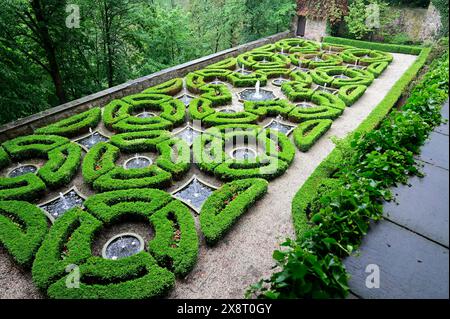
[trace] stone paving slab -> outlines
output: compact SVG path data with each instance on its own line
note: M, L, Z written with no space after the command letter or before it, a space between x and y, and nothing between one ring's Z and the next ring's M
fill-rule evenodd
M449 170L449 137L440 133L432 132L428 140L422 149L422 154L417 158L428 163Z
M443 124L435 129L434 131L448 136L449 134L449 123L447 120L447 123ZM442 114L444 118L448 120L449 118L449 102L447 101L443 106L442 110Z
M361 255L348 257L344 262L349 272L352 276L349 283L354 294L366 299L410 299L417 298L426 299L449 298L449 250L437 244L399 226L389 221L384 220L373 226L370 235L365 237L361 246ZM366 279L369 274L364 271L369 263L378 265L380 272L380 287L370 289L366 287Z
M397 203L389 202L384 205L385 216L391 220L444 245L448 247L449 243L449 171L426 163L422 171L427 175L423 178L415 177L410 179L410 183L412 187L402 185L392 190L394 195L396 193Z

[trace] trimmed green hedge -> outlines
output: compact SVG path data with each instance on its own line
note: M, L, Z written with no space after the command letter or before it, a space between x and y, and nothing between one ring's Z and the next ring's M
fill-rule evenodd
M350 106L354 104L361 97L362 97L367 89L367 86L363 85L346 85L348 86L343 86L339 89L338 93L338 97L348 106Z
M78 288L68 288L66 284L67 277L62 278L48 288L48 294L51 298L64 299L145 299L163 296L175 285L175 277L171 272L158 266L155 260L148 253L142 252L124 259L110 260L97 257L91 257L79 268L80 276L80 283Z
M93 188L97 191L100 192L138 188L165 188L170 186L172 182L172 174L163 170L155 165L148 166L150 167L129 170L122 167L116 167L110 171L96 179L93 184Z
M343 155L340 149L335 149L317 168L297 193L292 204L292 213L296 232L298 237L301 237L308 228L308 226L305 212L317 191L317 189L323 180L328 178L339 164ZM395 84L384 98L364 121L360 125L355 132L363 133L371 131L378 126L395 105L401 96L403 91L414 78L425 63L428 56L431 50L430 48L424 48L421 52L418 58L414 63Z
M208 99L204 98L196 98L191 101L189 107L189 113L192 119L195 120L201 120L206 117L210 115L215 113L215 111L213 108L212 102Z
M390 64L387 62L376 62L371 64L367 67L367 71L371 72L376 77L380 76L388 66Z
M337 66L342 64L343 60L339 55L326 53L321 53L316 53L309 54L295 53L289 56L293 64L299 66L313 68L331 66ZM316 60L315 58L319 58L321 60Z
M47 220L41 209L27 202L15 201L0 201L0 242L13 257L17 263L23 266L29 267L37 251L47 232Z
M200 215L200 219L201 229L205 237L206 241L209 245L213 245L223 238L240 217L248 211L250 207L267 193L268 183L265 179L245 179L243 180L235 181L224 185L213 193L204 203Z
M194 141L194 150L193 148L194 159L200 169L205 172L212 174L223 180L228 181L245 178L262 178L270 180L280 176L287 170L295 155L295 151L294 147L288 138L281 133L270 130L263 130L251 127L250 130L242 130L227 132L227 129L232 127L223 126L224 134L217 130L209 130ZM259 141L265 148L265 154L259 154L255 159L241 160L237 160L230 157L225 151L225 146L237 139L249 141Z
M349 85L361 85L370 86L374 80L374 75L370 72L365 70L361 70L353 69L342 66L334 66L332 67L323 67L317 68L309 72L314 82L320 85L326 85L338 88ZM349 77L348 79L333 78L338 75L343 75Z
M259 80L261 82L259 83L263 86L267 85L268 76L266 72L259 71L248 74L246 74L239 72L234 72L229 75L228 76L228 81L235 87L254 87Z
M147 221L154 226L156 235L149 243L149 250L156 259L160 266L170 268L177 276L185 276L192 268L197 260L198 246L198 238L194 220L188 208L179 201L172 198L168 193L155 189L132 189L128 190L116 191L91 196L84 204L90 213L107 224L116 223L130 216L137 216Z
M10 159L7 153L3 148L4 147L0 146L0 169L1 169L8 166L10 163Z
M81 265L92 255L91 246L95 233L101 228L102 223L91 215L77 208L75 208L65 213L56 220L38 251L32 267L32 273L33 281L38 288L45 291L54 281L66 274L66 267L70 265Z
M40 197L46 190L46 186L44 182L38 177L31 173L11 178L7 177L0 177L0 200L15 200L32 201Z
M417 46L399 45L382 43L370 42L348 39L344 38L334 37L326 36L328 37L324 37L323 42L329 44L343 45L348 46L366 49L383 51L393 53L399 53L415 55L421 55L423 47Z
M119 148L107 143L102 142L97 144L91 148L84 158L82 165L82 173L85 183L91 184L99 177L103 175L111 170L115 168L115 163L119 156L120 152Z
M110 143L119 148L123 152L130 153L156 151L156 145L172 137L169 131L157 130L151 130L149 131L124 133L113 135L110 140Z
M255 102L247 101L244 103L244 107L245 111L256 114L262 118L269 116L276 116L280 115L286 117L293 108L294 106L286 100L270 100L272 101Z
M180 180L184 174L188 172L191 166L191 156L190 147L184 140L177 138L172 138L157 144L157 150L160 154L156 161L156 165L166 171L171 173L174 180Z
M54 135L58 135L63 136L70 137L78 135L89 132L89 128L95 128L101 120L101 108L96 107L82 113L72 116L68 118L47 126L35 130L35 134Z
M194 219L189 209L184 204L177 200L174 200L163 208L155 213L150 217L150 221L154 225L156 234L155 238L149 242L149 250L161 266L167 267L171 270L178 276L186 276L193 268L197 260L199 242Z
M81 147L78 144L72 143L67 144L52 150L48 154L48 160L46 164L38 170L37 175L44 181L48 187L53 189L67 185L75 175L81 163L82 151Z
M67 138L55 135L26 135L28 136L23 136L4 142L3 145L4 148L9 154L13 160L19 160L32 158L34 157L47 158L49 151L70 142Z
M317 120L307 121L302 123L294 130L293 135L295 145L303 152L307 152L316 142L320 138L331 128L333 121L325 119Z
M217 112L206 117L202 121L203 124L207 126L213 126L231 124L249 124L254 123L256 124L258 120L258 116L252 113L244 111L244 112L231 113Z
M214 107L229 104L232 100L232 95L227 86L226 85L218 84L217 85L213 84L208 84L201 87L200 86L200 90L202 93L200 97L210 100L212 102L212 106Z
M143 94L163 94L173 96L177 95L178 93L182 91L183 87L183 79L181 78L176 78L171 80L170 80L155 86L146 89L146 90L142 91Z
M236 67L237 63L237 59L232 57L231 57L210 65L205 68L210 69L228 69L234 71Z

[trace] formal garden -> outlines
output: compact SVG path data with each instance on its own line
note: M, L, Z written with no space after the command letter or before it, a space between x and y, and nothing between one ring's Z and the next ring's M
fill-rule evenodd
M0 148L0 243L3 248L1 262L15 270L1 280L3 285L11 285L21 298L85 298L98 299L193 298L347 298L349 293L348 274L342 261L354 253L373 222L382 219L382 202L394 199L390 188L422 174L415 158L431 131L442 123L441 106L448 98L448 37L426 45L391 44L327 36L318 41L288 33L278 39L265 41L187 72L139 90L81 110L67 113L58 120L33 127L33 131L18 135L4 134Z

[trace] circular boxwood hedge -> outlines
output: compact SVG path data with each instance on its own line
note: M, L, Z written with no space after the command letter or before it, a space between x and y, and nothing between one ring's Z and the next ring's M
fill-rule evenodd
M363 49L355 48L351 48L345 50L340 53L340 55L344 61L344 62L353 64L357 63L361 65L369 65L373 63L380 62L388 62L388 63L392 62L393 58L392 54L385 52L374 50Z
M154 131L123 133L112 136L110 143L100 143L91 148L83 160L82 169L82 173L86 182L92 185L95 190L100 192L136 188L165 188L171 185L172 181L181 179L185 173L189 170L191 161L189 145L183 140L171 137L170 131ZM121 166L117 166L115 163L119 156L120 152L128 153L149 152L156 152L159 154L154 164L146 168L132 169L126 169Z
M120 100L114 100L105 107L103 117L103 122L108 129L118 132L127 132L170 129L180 125L185 122L185 106L180 100L175 99L168 95L152 93L141 93L128 96ZM140 118L132 114L144 111L156 111L161 112L159 116Z
M33 200L39 198L47 188L55 189L68 184L76 174L81 163L82 149L78 144L70 142L67 138L55 135L30 135L16 138L3 143L3 155L5 158L17 161L35 158L41 158L48 161L38 170L36 175L31 173L15 177L0 177L0 200Z
M299 66L311 68L313 69L319 67L334 66L338 66L342 64L344 60L340 56L336 54L322 53L311 53L307 54L301 53L294 53L289 56L293 64Z
M344 66L332 66L330 67L321 67L310 71L310 74L314 82L320 85L326 85L338 88L345 86L352 85L360 85L369 86L374 80L374 75L370 72L366 70L362 70L349 68ZM346 78L339 78L339 76L343 76Z
M194 148L193 152L195 162L201 170L207 173L213 174L220 179L227 181L249 178L263 178L269 180L273 179L283 174L287 169L293 160L295 153L294 147L288 138L283 134L277 131L260 129L238 130L234 127L230 128L233 132L227 132L226 126L221 126L225 133L214 128L207 130L205 134L197 138L194 142ZM234 143L235 140L247 141L253 141L263 148L263 152L259 154L253 159L247 159L241 160L232 158L226 151L226 146Z
M320 44L316 42L302 39L285 39L279 41L275 44L276 48L280 51L282 50L287 53L292 53L296 52L305 53L309 53L318 52L320 49Z

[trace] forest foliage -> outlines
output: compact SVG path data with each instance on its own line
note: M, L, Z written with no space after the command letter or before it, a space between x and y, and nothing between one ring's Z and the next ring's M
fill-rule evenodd
M119 84L187 61L288 29L295 10L295 0L82 0L0 0L2 10L0 16L0 124L8 122Z

